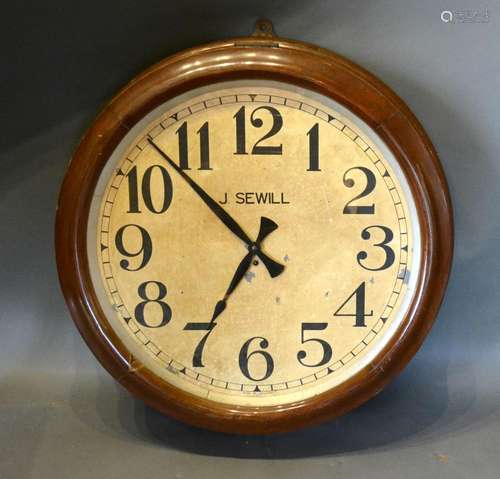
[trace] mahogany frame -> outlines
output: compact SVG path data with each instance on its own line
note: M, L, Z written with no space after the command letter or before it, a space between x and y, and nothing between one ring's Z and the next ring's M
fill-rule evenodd
M160 411L196 426L232 433L261 434L287 431L336 417L356 407L378 393L409 361L421 345L433 323L444 294L451 266L453 243L452 209L446 181L436 153L421 125L403 101L387 86L362 68L331 52L312 45L283 39L261 31L260 35L218 42L193 48L167 58L144 72L123 88L103 110L83 138L69 166L60 193L56 221L56 256L62 290L74 321L86 342L97 358L112 376L134 395ZM161 103L193 88L225 80L249 78L280 80L304 87L332 98L356 114L378 133L395 156L406 176L415 199L421 232L422 251L420 272L413 301L396 333L371 364L343 383L317 396L285 406L249 407L233 406L202 399L179 390L138 363L114 333L101 309L91 281L87 256L87 222L92 195L100 173L115 147L134 124Z

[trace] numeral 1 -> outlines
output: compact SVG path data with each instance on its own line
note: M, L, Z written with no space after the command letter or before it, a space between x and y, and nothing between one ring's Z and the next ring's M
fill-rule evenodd
M309 136L309 167L306 171L321 171L319 167L319 124L317 123L307 132L307 136Z
M128 213L140 213L139 207L138 194L137 166L134 166L127 175L129 190L129 208Z
M202 126L197 132L200 137L200 165L199 170L211 170L209 163L209 137L208 122L205 122Z
M236 123L236 150L235 154L240 154L247 155L246 148L246 135L245 112L245 108L243 105L234 116Z

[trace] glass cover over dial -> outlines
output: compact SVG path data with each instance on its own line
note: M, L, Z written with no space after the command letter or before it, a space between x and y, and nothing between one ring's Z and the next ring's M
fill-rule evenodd
M413 196L397 161L373 129L335 101L308 90L280 82L251 80L225 82L197 89L165 102L137 123L120 142L100 175L92 202L87 228L88 256L94 289L110 325L139 364L185 392L227 404L262 406L285 404L309 398L338 385L368 365L389 340L403 318L414 293L420 258L420 238Z

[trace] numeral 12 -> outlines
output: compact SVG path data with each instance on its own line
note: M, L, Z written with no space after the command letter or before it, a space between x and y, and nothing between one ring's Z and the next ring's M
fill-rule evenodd
M283 120L281 115L276 108L269 106L262 106L254 109L250 116L250 123L255 128L261 128L264 123L261 117L263 113L272 117L272 125L270 130L255 143L251 150L251 154L256 155L282 155L282 144L276 145L261 145L261 143L276 135L281 129L283 125ZM245 106L242 106L234 116L236 127L236 148L235 155L247 155L246 134L246 119Z

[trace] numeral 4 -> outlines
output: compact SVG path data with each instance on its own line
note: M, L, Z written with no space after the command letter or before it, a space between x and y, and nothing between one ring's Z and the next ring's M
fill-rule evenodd
M355 317L355 327L366 327L365 317L373 316L373 310L368 313L365 312L365 282L362 282L358 287L344 302L337 310L334 314L334 316L343 317ZM355 306L355 312L351 313L341 312L347 305L351 300L353 299Z

